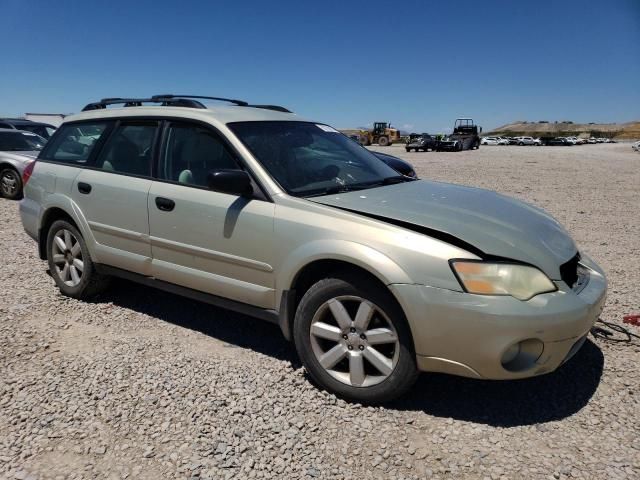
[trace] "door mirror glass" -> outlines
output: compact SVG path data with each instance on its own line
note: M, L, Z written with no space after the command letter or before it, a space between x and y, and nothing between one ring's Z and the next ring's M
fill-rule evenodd
M214 170L209 172L207 178L208 188L214 191L241 196L250 196L253 192L253 188L251 183L251 179L248 173L242 170L236 169L221 169L219 170Z

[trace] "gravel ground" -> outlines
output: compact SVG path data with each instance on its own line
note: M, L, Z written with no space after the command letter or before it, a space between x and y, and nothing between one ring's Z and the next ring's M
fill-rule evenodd
M311 385L289 345L275 326L124 281L90 304L62 297L46 273L46 264L37 258L35 245L21 229L17 203L0 199L0 382L0 475L10 479L179 478L331 478L340 479L505 478L639 478L640 472L639 346L589 341L572 360L552 374L523 381L489 382L425 373L408 397L379 409L343 402ZM611 289L603 318L619 323L623 314L640 311L640 157L625 144L566 147L488 147L461 153L405 153L401 146L380 149L410 159L422 177L494 189L544 207L566 225L580 245L607 270Z

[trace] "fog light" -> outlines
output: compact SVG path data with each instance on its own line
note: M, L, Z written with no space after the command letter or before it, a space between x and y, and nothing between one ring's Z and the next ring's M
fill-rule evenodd
M501 363L504 365L509 363L515 359L516 357L520 352L520 344L519 342L510 346L504 353L502 357Z
M537 339L526 339L510 346L504 353L501 359L502 366L507 370L513 372L521 372L533 368L536 362L542 354L544 349L544 343Z

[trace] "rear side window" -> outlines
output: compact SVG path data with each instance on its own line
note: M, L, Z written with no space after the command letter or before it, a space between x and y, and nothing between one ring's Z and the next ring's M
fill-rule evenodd
M239 167L234 158L224 143L216 133L196 125L182 124L171 124L168 130L161 157L159 178L188 185L206 187L209 172L221 169L238 169Z
M85 165L95 146L107 129L109 122L97 122L95 123L67 124L62 126L48 143L41 155L41 159L64 163Z
M151 176L151 168L152 148L157 129L157 123L121 123L110 137L101 152L95 166L104 170L119 173L141 176Z

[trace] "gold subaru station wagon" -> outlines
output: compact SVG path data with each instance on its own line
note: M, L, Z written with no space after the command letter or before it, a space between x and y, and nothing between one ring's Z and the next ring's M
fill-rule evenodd
M482 379L516 379L552 372L577 352L603 309L607 284L603 271L577 246L557 220L538 208L491 191L423 180L403 174L327 124L305 120L277 105L254 105L238 100L182 95L160 95L147 98L111 98L90 104L63 123L23 175L24 197L19 206L24 229L36 242L62 294L85 299L107 287L110 276L125 278L275 322L294 345L307 371L319 385L347 399L369 403L386 402L408 390L422 371L447 373Z

